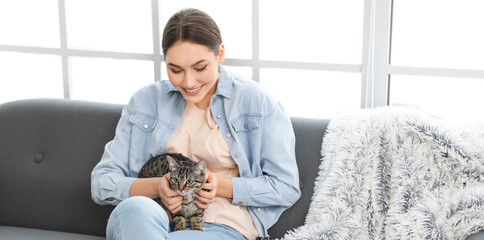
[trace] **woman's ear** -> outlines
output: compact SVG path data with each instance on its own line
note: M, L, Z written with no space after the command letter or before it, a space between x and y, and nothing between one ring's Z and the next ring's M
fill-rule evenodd
M222 64L224 62L225 56L225 47L223 43L220 43L219 46L218 62L218 64Z

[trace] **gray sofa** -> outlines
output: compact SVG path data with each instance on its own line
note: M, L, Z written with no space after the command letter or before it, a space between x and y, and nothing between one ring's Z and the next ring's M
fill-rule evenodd
M91 201L90 186L90 172L101 157L105 143L113 138L115 128L123 106L110 104L63 100L33 99L0 104L0 239L104 239L106 222L114 206L100 206ZM269 231L272 238L282 237L286 231L304 224L304 220L309 206L320 161L320 151L323 135L329 120L292 118L296 139L296 152L299 169L302 195L298 202L291 208L283 213L279 220ZM481 235L474 235L467 239L484 239L481 231Z

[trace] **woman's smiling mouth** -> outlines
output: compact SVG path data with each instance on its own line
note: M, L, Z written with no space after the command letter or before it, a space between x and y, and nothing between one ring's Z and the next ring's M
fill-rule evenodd
M192 95L199 93L202 87L201 85L200 87L196 88L186 89L188 88L183 88L187 94Z

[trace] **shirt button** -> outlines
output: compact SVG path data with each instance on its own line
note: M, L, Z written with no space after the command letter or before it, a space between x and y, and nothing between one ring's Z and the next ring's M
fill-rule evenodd
M228 132L226 135L227 138L230 138L231 136L230 132L229 134Z
M236 153L235 156L236 158L240 157L240 153Z
M124 198L124 194L122 194L124 193L120 194L120 198L123 199Z
M220 119L222 117L221 114L217 114L216 118L217 116L217 119Z
M257 211L260 212L261 212L261 208L257 208Z
M248 175L247 174L247 171L243 171L242 174L244 176Z
M149 125L148 124L144 124L144 128L147 129L148 129Z

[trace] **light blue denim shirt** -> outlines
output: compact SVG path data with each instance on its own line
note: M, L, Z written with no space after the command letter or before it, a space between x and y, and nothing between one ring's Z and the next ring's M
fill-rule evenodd
M247 206L260 236L267 236L267 231L277 220L282 212L294 204L300 196L298 171L295 158L295 138L290 120L277 100L272 97L256 82L237 78L229 73L221 66L219 81L216 92L210 101L210 109L227 143L231 155L239 167L240 177L232 178L233 188L233 196L232 203ZM101 160L92 171L91 180L92 199L99 204L116 204L129 197L129 189L143 164L152 157L166 152L167 142L181 122L186 101L181 93L168 81L159 81L136 92L123 110L113 140L106 144L104 153ZM111 202L107 198L115 198Z

